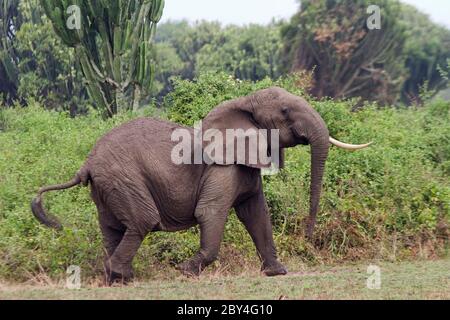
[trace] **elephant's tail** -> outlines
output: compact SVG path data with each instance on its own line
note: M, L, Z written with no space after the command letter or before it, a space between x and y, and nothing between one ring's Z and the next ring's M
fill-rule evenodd
M57 218L47 212L44 207L42 203L42 198L43 194L50 191L54 191L68 189L83 183L86 187L89 182L90 181L88 169L82 168L76 175L72 180L66 183L58 185L44 187L40 189L36 197L32 200L31 205L31 209L33 214L39 222L48 227L58 230L62 230L63 228L61 224Z

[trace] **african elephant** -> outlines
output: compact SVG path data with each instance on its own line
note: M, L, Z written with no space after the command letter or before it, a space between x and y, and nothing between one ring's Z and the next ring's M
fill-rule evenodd
M91 186L91 196L96 205L106 253L105 268L107 280L110 284L115 281L126 281L132 278L132 260L146 235L150 232L161 231L173 232L190 228L196 225L200 227L200 249L196 255L178 267L186 275L199 275L202 270L216 259L222 239L225 225L230 209L234 208L240 221L245 225L255 245L262 264L262 272L268 276L284 275L288 272L278 260L272 234L272 227L263 191L261 173L263 165L230 163L225 165L216 163L184 164L174 164L171 156L176 143L172 138L173 131L182 128L194 134L194 129L165 121L151 118L139 118L114 129L100 139L75 177L69 183L42 188L31 204L33 214L44 225L57 229L63 228L57 219L47 213L42 204L42 194L49 191L66 189L81 184ZM330 144L352 150L362 149L369 145L348 145L331 138L325 123L318 113L303 99L277 87L272 87L244 97L222 103L208 114L203 122L203 129L273 129L279 130L279 146L281 154L283 149L301 145L311 144L311 165L310 208L306 231L308 237L312 236L317 214L324 170Z

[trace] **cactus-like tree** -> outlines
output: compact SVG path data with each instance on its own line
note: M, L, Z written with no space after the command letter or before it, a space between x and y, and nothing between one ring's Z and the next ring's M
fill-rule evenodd
M286 71L313 70L314 74L312 93L318 97L331 97L336 98L361 97L365 100L375 100L382 103L391 104L398 99L402 83L405 77L403 50L405 39L403 26L399 21L397 15L401 7L397 0L379 0L375 2L380 10L381 22L380 29L372 29L367 25L373 12L369 14L368 9L373 4L371 0L302 0L300 10L283 29L282 33L284 44L283 64Z
M138 107L142 94L149 92L154 75L154 71L152 39L164 8L164 0L40 0L45 12L52 22L55 31L65 44L76 49L75 53L80 63L89 93L97 107L105 112L105 116L111 116L121 109L134 109Z

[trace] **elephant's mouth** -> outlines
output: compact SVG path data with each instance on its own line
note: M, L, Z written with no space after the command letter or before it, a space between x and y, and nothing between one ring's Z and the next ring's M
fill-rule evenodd
M298 145L308 145L311 143L305 133L301 130L299 125L294 125L291 127L291 131L292 131L296 141Z
M310 143L310 141L305 137L299 137L297 138L298 144L303 145L309 145Z

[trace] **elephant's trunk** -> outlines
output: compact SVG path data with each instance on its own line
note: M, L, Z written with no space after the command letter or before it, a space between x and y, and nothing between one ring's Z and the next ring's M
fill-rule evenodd
M310 194L310 206L309 219L307 224L306 235L310 240L313 234L316 221L317 214L319 209L319 205L322 186L322 182L324 174L326 159L327 161L329 146L329 139L328 134L323 134L318 138L311 142L311 171Z

